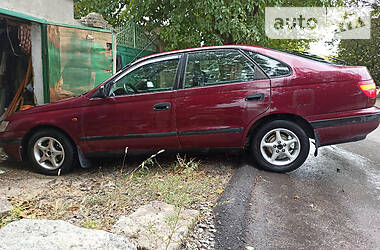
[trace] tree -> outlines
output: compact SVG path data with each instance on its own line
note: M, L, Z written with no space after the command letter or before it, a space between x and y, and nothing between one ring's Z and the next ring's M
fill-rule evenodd
M275 40L267 38L265 34L265 7L276 6L332 6L332 3L338 3L334 0L309 0L305 1L297 0L290 1L286 0L172 0L81 0L75 3L75 12L76 17L83 16L93 11L98 12L111 24L115 26L121 25L127 22L131 21L145 28L146 31L157 37L166 44L166 49L176 49L206 45L237 44L252 44L281 49L307 49L309 41L305 40Z
M372 7L373 7L371 23L371 39L363 40L344 40L340 41L338 49L338 57L346 61L347 65L355 65L366 66L370 72L377 85L380 86L380 6L373 4Z

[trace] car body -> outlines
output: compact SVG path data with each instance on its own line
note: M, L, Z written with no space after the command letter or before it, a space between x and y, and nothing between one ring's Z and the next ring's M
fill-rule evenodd
M0 136L0 140L5 150L10 156L24 160L39 154L37 149L29 154L31 137L39 131L57 131L71 143L72 151L83 158L110 152L123 152L127 146L129 150L151 150L185 148L243 148L250 147L255 152L266 146L258 141L256 147L251 147L252 141L263 126L274 121L285 121L298 125L298 138L306 137L314 140L317 147L363 139L379 125L380 109L374 107L376 100L376 92L372 78L365 67L331 64L280 51L257 46L241 45L231 45L188 49L161 53L142 58L123 69L90 92L78 97L17 112L7 118ZM278 135L285 140L296 135L285 131L295 132L285 123L279 127L286 128ZM270 170L281 172L293 170L295 166L287 168L285 164L280 164L277 168L263 167ZM271 145L269 156L273 156L276 146ZM271 143L276 139L276 130L272 130L273 136ZM50 169L47 173L56 173L57 169ZM301 165L306 158L302 158L296 165ZM285 149L280 145L279 155ZM268 150L264 148L264 155Z

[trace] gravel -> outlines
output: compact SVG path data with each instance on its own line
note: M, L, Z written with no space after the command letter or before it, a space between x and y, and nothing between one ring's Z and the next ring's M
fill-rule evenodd
M212 210L212 204L207 202L200 204L198 209L201 211L200 219L195 225L193 230L190 234L188 238L182 245L181 249L214 249L215 239L214 232L215 234L214 218L214 214Z

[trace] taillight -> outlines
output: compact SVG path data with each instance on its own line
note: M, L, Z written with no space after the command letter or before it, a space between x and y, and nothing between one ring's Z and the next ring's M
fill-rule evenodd
M358 83L359 87L365 95L369 96L367 97L375 98L377 93L376 92L376 86L373 80L369 80L371 81L366 81L360 82Z

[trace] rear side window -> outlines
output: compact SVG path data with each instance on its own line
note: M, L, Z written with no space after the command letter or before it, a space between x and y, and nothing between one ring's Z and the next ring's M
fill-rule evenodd
M286 76L290 74L290 68L285 64L281 62L263 55L250 51L246 51L249 55L264 71L269 77L277 77Z
M184 87L187 88L198 87L231 83L242 82L247 82L256 80L266 78L259 68L257 67L239 52L235 50L220 50L216 51L206 51L191 53L188 56L187 64L185 74Z

